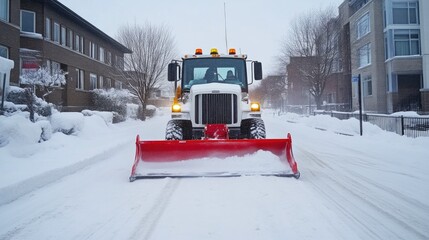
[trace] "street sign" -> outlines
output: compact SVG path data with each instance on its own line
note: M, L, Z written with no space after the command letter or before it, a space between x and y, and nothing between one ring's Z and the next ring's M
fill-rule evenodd
M352 76L352 82L358 82L359 80L359 76Z

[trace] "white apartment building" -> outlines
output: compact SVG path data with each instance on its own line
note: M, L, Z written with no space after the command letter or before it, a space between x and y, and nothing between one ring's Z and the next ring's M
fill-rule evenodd
M346 70L349 69L351 76L361 76L362 86L363 107L366 112L391 113L391 112L412 110L416 111L429 112L429 57L428 53L429 47L429 17L422 12L429 10L429 1L425 0L349 0L343 2L339 8L340 17L346 37L343 41L343 49L350 65ZM357 87L356 81L352 84L353 100L353 109L357 109L358 104Z

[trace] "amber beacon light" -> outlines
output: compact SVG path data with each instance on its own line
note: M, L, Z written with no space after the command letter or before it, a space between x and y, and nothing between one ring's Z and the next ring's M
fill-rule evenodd
M202 55L203 53L202 49L201 48L197 48L195 51L195 55Z
M210 50L210 54L213 55L217 55L218 53L218 52L217 48L213 48Z

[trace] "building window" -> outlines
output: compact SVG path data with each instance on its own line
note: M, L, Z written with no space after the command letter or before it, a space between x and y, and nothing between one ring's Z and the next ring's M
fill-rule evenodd
M117 56L115 58L115 67L118 69L122 69L120 70L124 69L124 61L123 57Z
M61 25L61 45L66 46L67 44L67 29L66 27Z
M7 58L9 58L9 49L6 47L2 45L0 45L0 57Z
M104 48L100 47L99 48L99 61L103 62L104 64L105 60L104 53Z
M66 33L66 28L63 26L61 26L61 45L65 46L66 44L66 39L67 39L66 35L67 31Z
M50 69L51 75L55 76L60 73L61 68L61 64L57 62L53 61L51 63L51 67ZM58 82L57 81L56 86L60 86L62 84Z
M359 67L363 67L371 64L371 47L370 43L369 43L365 45L358 50L359 62Z
M80 69L76 69L77 73L76 89L84 90L84 71Z
M46 18L45 23L45 39L50 40L51 38L51 22L50 18Z
M412 1L408 2L393 2L392 5L393 20L393 24L418 24L419 22L418 9L418 2L416 1Z
M106 54L106 63L111 66L112 64L111 52L107 51Z
M97 59L97 45L94 43L90 41L89 46L90 47L89 56L92 58Z
M84 37L82 37L84 36L80 37L80 46L79 51L80 53L84 53Z
M122 89L122 82L116 80L115 83L115 88L118 89Z
M99 88L102 89L104 85L104 77L103 76L99 76Z
M75 39L74 50L79 51L80 43L80 36L76 34L75 37Z
M97 87L97 75L92 73L90 75L90 90L96 89Z
M21 10L21 31L28 32L35 32L35 16L36 16L35 12L25 10Z
M73 47L73 31L69 29L68 33L69 31L68 37L67 46L72 49Z
M420 53L420 49L419 30L395 30L394 33L394 44L395 56L415 55L419 55Z
M335 93L328 93L327 95L326 102L329 103L335 103Z
M2 20L6 22L9 22L9 0L0 0L0 20Z
M49 73L52 74L51 67L51 62L48 58L48 60L46 60L46 67Z
M75 37L75 41L74 50L79 51L81 53L83 53L84 49L84 38L76 34Z
M363 16L357 21L357 39L359 39L361 38L370 32L370 20L369 13L368 13Z
M59 43L60 41L60 25L56 22L54 22L53 40L54 42Z
M369 76L365 76L363 79L363 92L364 96L371 96L372 94L372 79L370 74Z
M106 89L110 89L112 86L112 82L110 78L106 78L106 82L105 82L104 86Z

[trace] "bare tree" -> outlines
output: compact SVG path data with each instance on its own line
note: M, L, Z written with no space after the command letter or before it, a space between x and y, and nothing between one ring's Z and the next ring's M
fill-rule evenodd
M263 79L259 85L251 89L252 100L258 101L262 103L270 103L271 107L277 109L281 109L283 102L283 94L286 93L286 75L271 75Z
M36 87L44 92L42 97L44 101L46 101L46 97L54 91L56 87L66 84L66 79L65 77L68 73L60 69L51 69L45 66L43 66L36 70L29 70L25 71L20 75L20 79L21 83L27 85L25 92L25 102L28 108L30 115L30 121L35 122L35 117L34 119L36 108L37 98L35 94Z
M335 63L338 59L339 55L338 41L339 35L339 20L335 15L333 10L329 8L325 10L310 12L298 18L293 22L288 35L283 44L280 62L284 64L288 61L290 57L306 57L308 60L298 68L309 88L309 91L314 98L318 109L320 109L323 100L322 98L327 81L333 70Z
M56 87L66 84L66 80L65 76L69 73L63 71L62 69L51 69L45 66L43 66L36 70L25 71L20 75L21 83L29 86L34 93L36 87L37 87L44 92L42 97L44 101L46 101L46 97L54 91Z
M146 108L148 100L154 90L160 87L165 77L165 74L168 63L175 57L175 51L174 40L168 28L164 26L156 26L149 23L142 25L127 25L120 28L118 36L118 41L131 50L132 54L126 55L124 59L124 70L120 71L121 78L125 81L131 93L137 97L141 103L142 111L141 117L144 121L146 117Z

